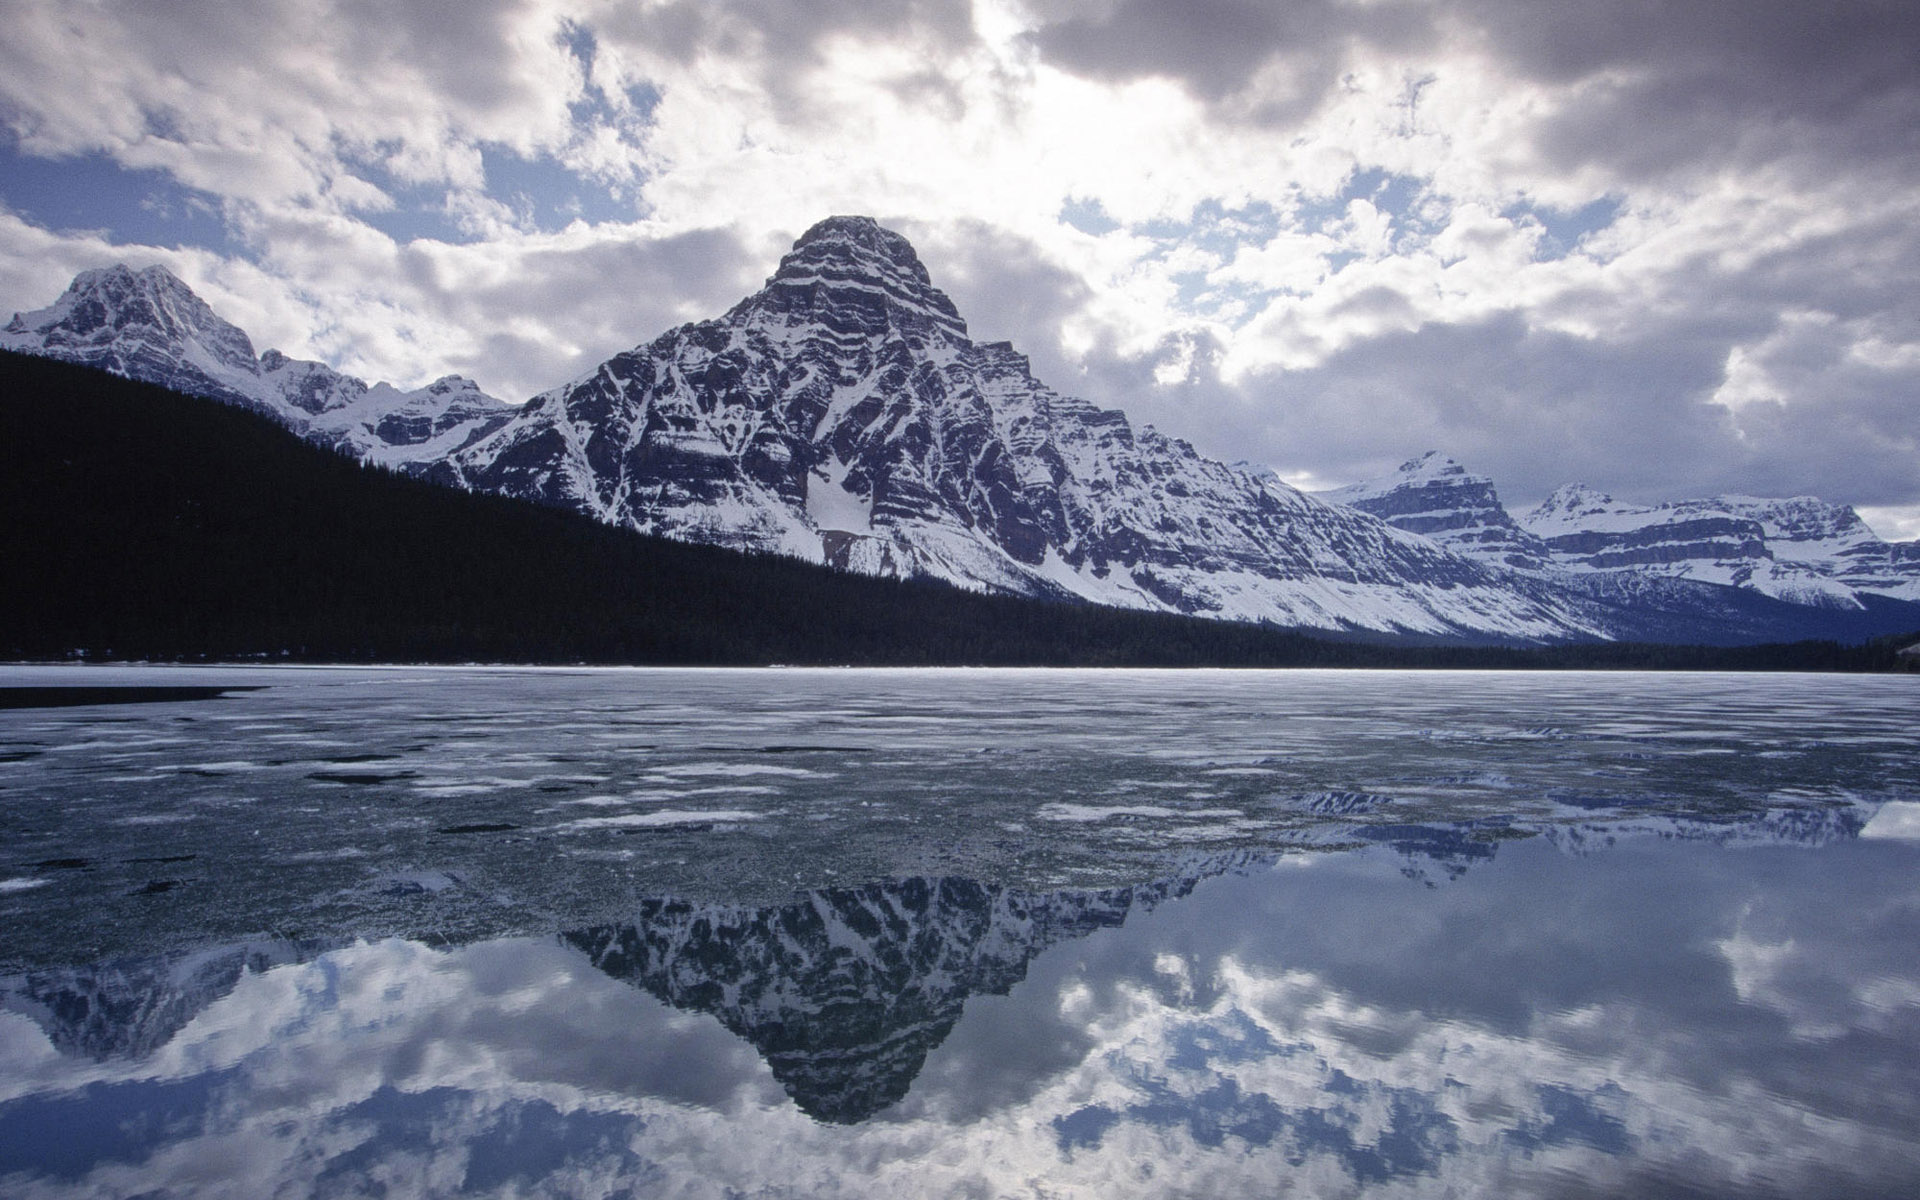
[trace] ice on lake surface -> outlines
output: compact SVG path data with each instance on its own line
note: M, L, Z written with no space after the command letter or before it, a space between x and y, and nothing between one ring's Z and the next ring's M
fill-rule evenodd
M9 1196L180 1195L932 1196L1913 1195L1920 1186L1920 693L1906 677L1342 672L770 671L10 667L0 686L257 687L216 698L0 711L0 1192Z

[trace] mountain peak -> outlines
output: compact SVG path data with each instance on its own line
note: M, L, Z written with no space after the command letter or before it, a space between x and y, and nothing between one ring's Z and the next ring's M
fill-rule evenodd
M1430 450L1419 456L1402 463L1395 474L1399 482L1406 485L1443 480L1464 480L1468 474L1465 468L1455 459L1437 450Z
M5 330L4 345L102 367L133 378L161 379L185 365L196 385L181 389L232 397L248 393L245 381L258 373L253 347L245 332L220 317L186 283L158 264L136 271L122 263L80 272L51 307L16 314Z
M1362 507L1368 511L1374 511L1365 504L1398 494L1427 490L1456 490L1481 488L1491 493L1491 482L1487 477L1471 474L1455 459L1437 450L1431 450L1402 463L1393 471L1381 477L1321 493L1323 498L1339 504Z
M228 340L240 331L219 317L191 287L165 267L157 264L136 271L123 263L78 272L54 308L66 315L87 304L98 306L96 312L121 324L151 323L174 334L186 331L214 331L220 340Z
M904 237L885 228L874 217L842 214L829 216L817 222L797 239L793 248L797 250L817 242L848 242L873 246L884 245L913 257L914 253L911 246Z
M164 266L155 264L136 271L124 263L116 263L107 267L84 270L77 274L67 289L69 293L96 291L108 287L139 287L180 293L193 294L191 288Z
M839 215L815 223L792 245L763 291L743 302L735 312L755 311L778 318L784 324L823 321L837 328L874 332L890 327L908 334L936 332L965 341L967 329L951 299L935 286L909 240L867 216Z
M1532 571L1543 566L1544 547L1517 526L1500 500L1490 477L1471 473L1461 463L1440 451L1432 450L1403 463L1393 472L1377 479L1320 494L1322 499L1356 508L1401 529L1425 536L1469 558L1497 566Z
M1435 484L1474 484L1491 481L1478 474L1471 474L1455 459L1435 449L1430 449L1415 459L1408 459L1392 474L1374 483L1381 488L1426 488Z
M1537 514L1558 514L1610 510L1621 506L1612 496L1585 483L1577 482L1563 485L1555 491L1534 510Z
M17 315L0 333L0 348L59 359L262 412L306 438L394 468L421 469L470 438L501 425L513 411L485 394L468 378L448 374L425 388L405 392L384 384L374 388L321 362L293 359L272 348L258 357L247 334L214 311L193 289L162 265L135 270L122 263L79 272L53 305Z

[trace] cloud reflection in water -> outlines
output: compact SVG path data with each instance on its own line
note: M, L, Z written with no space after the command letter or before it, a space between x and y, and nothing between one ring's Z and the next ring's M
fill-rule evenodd
M113 1195L155 1188L210 1195L397 1193L593 1195L1224 1195L1287 1190L1299 1195L1899 1194L1920 1185L1920 886L1920 846L1881 838L1741 849L1630 836L1595 854L1533 838L1437 871L1419 841L1350 854L1295 856L1138 892L1024 894L955 880L919 880L807 895L768 907L660 903L626 927L435 949L397 939L291 953L219 977L150 970L129 988L209 987L178 1030L102 1055L60 1041L56 988L0 1018L0 1175L10 1196ZM796 1047L843 1084L856 1107L808 1113L790 1061Z

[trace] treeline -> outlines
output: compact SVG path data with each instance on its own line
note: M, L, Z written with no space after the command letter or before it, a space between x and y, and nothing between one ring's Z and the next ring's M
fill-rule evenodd
M261 416L42 358L0 353L0 658L535 663L1397 667L1887 670L1906 637L1851 647L1825 642L1729 649L1603 644L1531 649L1339 640L1250 625L973 594L935 583L873 580L787 559L694 546L609 528L572 513L424 484L309 445Z

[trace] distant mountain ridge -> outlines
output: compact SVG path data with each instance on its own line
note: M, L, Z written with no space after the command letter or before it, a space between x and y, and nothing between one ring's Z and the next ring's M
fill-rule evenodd
M1908 600L1920 600L1920 543L1888 543L1875 536L1852 508L1805 496L1777 500L1728 495L1647 506L1624 503L1580 484L1562 488L1519 521L1525 529L1545 542L1556 563L1570 569L1634 569L1744 587L1796 603L1837 608L1859 607L1859 592L1871 592Z
M1743 572L1673 569L1662 546L1610 565L1622 550L1585 547L1600 531L1515 522L1486 479L1430 454L1389 479L1324 496L1305 495L1268 472L1211 461L1184 442L1045 387L1009 343L978 343L905 239L865 217L832 217L807 230L762 289L717 318L675 329L513 409L456 376L407 393L270 351L256 357L250 340L163 268L84 271L51 307L13 317L0 346L91 366L260 411L310 440L435 482L567 508L613 525L696 543L780 554L880 577L928 578L988 592L1372 635L1537 643L1618 639L1726 644L1831 636L1850 640L1920 625L1920 559L1837 516L1782 506L1774 518L1810 556ZM1844 559L1849 575L1837 582L1808 562ZM1729 516L1734 541L1761 518Z
M1424 535L1462 554L1522 570L1539 571L1548 565L1549 549L1538 537L1521 528L1502 505L1490 477L1471 474L1454 460L1433 451L1402 464L1395 473L1379 479L1317 494L1323 499L1371 513L1399 528Z
M1723 496L1648 505L1626 504L1583 484L1566 485L1517 520L1505 510L1489 478L1472 473L1450 458L1432 450L1378 479L1320 494L1322 498L1370 512L1396 527L1423 534L1464 555L1544 578L1581 577L1586 586L1634 578L1654 588L1669 580L1722 585L1804 607L1857 612L1869 607L1868 596L1904 602L1920 602L1920 542L1890 543L1878 538L1852 508L1809 497L1781 499Z
M256 357L249 335L217 315L199 296L164 267L153 266L137 272L119 265L78 274L63 295L47 308L16 314L0 333L0 348L47 356L260 411L312 440L389 467L418 471L506 421L515 410L481 391L473 381L452 374L409 392L384 383L371 385L319 362L292 359L274 349Z

